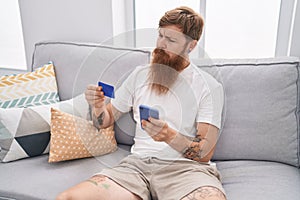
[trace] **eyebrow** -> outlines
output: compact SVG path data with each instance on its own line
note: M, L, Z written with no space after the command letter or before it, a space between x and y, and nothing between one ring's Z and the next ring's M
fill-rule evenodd
M169 36L165 34L163 35L168 39L172 40L177 41L177 38ZM162 31L160 28L159 33L161 35L162 35L164 34L160 31Z

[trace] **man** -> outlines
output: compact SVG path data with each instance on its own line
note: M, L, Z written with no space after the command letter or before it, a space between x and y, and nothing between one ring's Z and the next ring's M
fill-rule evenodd
M114 123L122 114L133 110L136 127L135 143L131 150L131 155L121 161L119 165L111 169L106 169L98 174L60 194L57 199L147 199L175 200L180 199L226 199L217 169L210 161L214 151L221 122L221 115L223 104L223 90L221 85L209 75L190 63L189 54L195 47L202 33L204 23L201 16L188 7L180 7L169 11L160 19L157 43L150 66L139 66L133 71L117 91L114 99L107 106L101 87L89 85L85 93L88 102L92 108L93 120L96 127L101 128L107 127ZM140 122L139 108L141 104L156 108L159 112L159 119L150 118Z

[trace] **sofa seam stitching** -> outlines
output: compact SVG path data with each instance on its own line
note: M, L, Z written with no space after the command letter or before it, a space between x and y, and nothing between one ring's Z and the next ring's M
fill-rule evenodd
M209 67L220 67L237 66L257 66L264 65L268 66L275 65L281 65L283 64L296 65L294 64L298 65L299 61L292 61L288 62L282 62L266 63L248 63L234 64L230 63L226 64L219 64L209 65L199 66L200 68L204 67L202 68Z
M126 50L142 52L149 54L151 53L149 51L136 48L137 49L132 48L120 47L116 47L108 45L95 44L91 43L83 43L77 42L79 43L74 42L70 42L52 41L46 41L42 42L39 42L34 45L37 46L49 44L60 44L69 45L80 46L97 47L102 47L110 49L122 50Z
M296 66L297 74L297 79L296 83L297 87L297 104L296 104L297 106L295 116L296 114L297 124L297 154L298 164L298 168L300 168L300 140L299 119L299 111L300 113L299 108L300 104L299 99L299 89L300 91L299 84L299 61Z

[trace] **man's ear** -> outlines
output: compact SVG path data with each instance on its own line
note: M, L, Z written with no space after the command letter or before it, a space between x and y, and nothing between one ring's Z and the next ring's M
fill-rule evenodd
M193 40L189 42L187 48L187 52L188 54L195 48L197 44L197 40Z
M190 43L189 49L190 53L197 45L198 40L197 42L197 40L192 40Z

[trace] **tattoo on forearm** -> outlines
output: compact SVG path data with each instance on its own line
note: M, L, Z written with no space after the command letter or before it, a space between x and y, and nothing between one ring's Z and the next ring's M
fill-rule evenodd
M201 148L200 143L201 139L199 135L195 135L197 136L194 139L193 137L193 142L191 144L185 151L183 154L185 158L191 159L196 161L199 162L200 162L201 158Z
M98 116L97 120L99 125L102 126L103 125L105 113L103 112Z
M94 113L92 118L94 126L97 126L95 127L99 128L103 125L104 119L104 117L105 115L103 111L97 118Z

